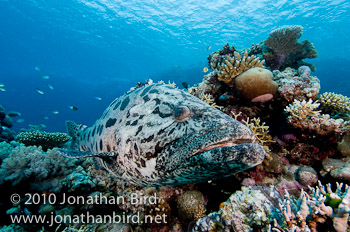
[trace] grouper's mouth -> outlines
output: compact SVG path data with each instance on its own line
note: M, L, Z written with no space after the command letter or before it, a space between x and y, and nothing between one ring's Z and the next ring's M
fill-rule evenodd
M176 141L168 146L164 153L158 157L156 167L166 172L170 172L179 168L189 165L194 162L205 159L210 160L214 160L222 163L229 162L235 162L238 160L234 157L234 153L238 153L242 154L249 150L249 153L261 153L261 146L255 143L255 135L244 125L238 122L233 125L231 124L220 127L212 128L211 129L191 134ZM226 155L221 155L223 151Z
M254 143L256 140L254 135L245 135L240 137L234 138L228 138L224 139L221 141L217 141L212 144L208 145L205 147L198 150L188 157L189 158L195 156L204 152L212 150L217 148L230 147L235 146L239 144L243 144Z

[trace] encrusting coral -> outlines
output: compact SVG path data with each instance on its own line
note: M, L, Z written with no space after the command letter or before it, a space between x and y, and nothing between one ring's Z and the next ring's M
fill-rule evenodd
M320 114L321 111L315 110L319 107L320 103L314 103L310 98L308 102L304 101L294 100L293 104L288 105L284 110L288 115L287 119L288 123L294 127L309 131L321 135L325 135L333 133L340 134L346 132L349 128L349 122L345 121L342 119L335 119L331 118L329 114Z
M342 95L340 94L336 94L332 92L325 92L319 96L318 101L320 103L320 107L324 112L331 113L349 113L350 111L350 98Z
M243 56L241 56L238 52L234 52L234 57L226 56L225 64L221 64L219 67L218 80L222 81L229 85L229 86L233 86L234 82L234 80L238 75L247 70L254 67L264 67L263 65L265 61L264 60L260 61L259 58L253 55L252 56L248 56L248 54L246 50Z
M286 102L291 103L296 99L300 101L304 100L308 101L311 97L315 101L320 90L320 81L317 77L309 75L311 71L309 67L305 66L302 66L297 70L291 68L287 68L282 72L277 70L273 71L273 79L277 82L278 86L278 91L280 95Z
M55 132L56 133L51 133L40 131L30 131L26 132L22 132L17 135L15 139L17 141L27 146L41 146L44 151L48 150L46 149L51 149L55 147L58 147L63 144L67 142L70 138L70 136L65 133Z

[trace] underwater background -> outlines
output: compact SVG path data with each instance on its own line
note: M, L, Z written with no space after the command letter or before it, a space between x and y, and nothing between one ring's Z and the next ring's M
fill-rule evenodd
M56 1L52 0L0 0L0 83L5 85L5 91L0 92L1 105L8 111L19 111L22 117L16 119L12 129L16 131L31 124L43 124L47 125L46 131L65 131L65 120L74 120L90 126L101 114L111 101L124 93L137 83L150 78L155 81L175 81L179 87L183 81L191 85L201 81L204 74L201 69L208 66L207 57L212 52L220 49L228 42L239 49L243 49L266 39L271 31L282 26L299 25L303 27L303 34L300 40L310 40L318 52L318 57L310 62L318 69L311 74L321 79L321 92L335 92L350 96L350 42L350 3L344 0L330 1L287 1L283 0L273 1L203 1L173 0L159 1L65 0ZM73 106L79 110L73 110L68 107Z

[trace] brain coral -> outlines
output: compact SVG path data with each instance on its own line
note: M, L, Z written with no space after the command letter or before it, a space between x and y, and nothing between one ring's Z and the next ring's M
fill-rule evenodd
M350 98L347 97L340 94L330 93L331 92L326 92L322 94L319 97L318 101L319 101L321 105L321 109L325 112L330 113L340 113L338 112L345 113L350 113Z
M40 131L30 131L26 132L22 132L20 133L16 136L15 140L26 145L27 146L41 146L44 151L48 149L52 149L54 147L58 147L63 144L67 142L70 138L66 133L61 133L57 132L55 133L51 133Z
M259 96L268 96L268 100L272 99L273 95L277 94L278 87L277 83L272 80L273 76L272 72L266 69L256 67L248 70L244 72L235 79L235 85L236 87L244 98L253 102L259 101Z
M246 50L243 56L243 58L238 52L234 52L234 57L226 56L226 59L224 64L223 64L219 67L218 80L222 81L231 86L233 85L234 80L238 75L247 70L254 67L263 67L263 65L265 61L264 60L260 61L258 57L252 56L248 56L248 54Z

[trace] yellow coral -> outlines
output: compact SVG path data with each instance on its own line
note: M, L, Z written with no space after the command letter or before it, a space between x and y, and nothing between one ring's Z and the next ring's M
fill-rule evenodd
M350 111L350 98L342 95L340 94L336 94L332 92L325 92L319 96L318 103L319 101L323 110L323 111L331 113L340 113L338 112L345 113L349 113Z
M224 108L225 107L220 106L215 103L214 98L211 94L202 94L200 97L200 99L211 106L216 108L220 110Z
M176 88L176 83L174 82L170 82L170 79L168 82L168 84L167 84L162 80L157 82L159 83L157 84L162 84L167 85L171 87Z
M269 133L269 126L265 125L265 122L261 122L260 118L254 118L250 119L249 116L246 120L242 120L243 125L244 124L252 131L260 145L264 146L268 146L269 145L273 142L275 142L272 137ZM237 114L236 115L233 111L232 113L234 119L238 120L238 117L241 116L241 112L240 112Z
M314 116L319 116L321 111L314 110L319 107L320 103L313 103L312 99L308 99L310 100L307 102L305 100L301 101L295 99L293 103L287 106L284 111L288 113L294 118L298 118L299 120L311 118L309 117Z
M263 65L265 61L265 60L260 61L258 57L254 56L248 56L248 54L246 50L242 58L239 53L235 52L234 53L234 57L226 56L225 64L223 64L219 67L218 80L222 81L229 85L233 85L233 81L238 75L247 70L254 67L264 67Z

